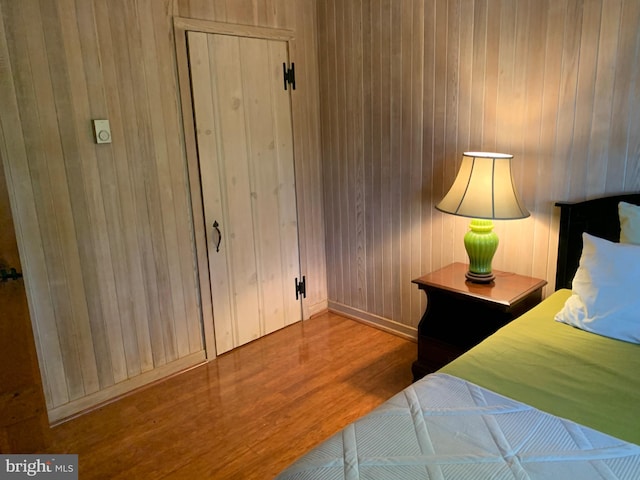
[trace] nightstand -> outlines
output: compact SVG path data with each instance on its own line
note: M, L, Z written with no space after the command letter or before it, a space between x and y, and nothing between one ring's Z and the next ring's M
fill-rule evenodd
M547 284L545 280L494 270L495 280L488 284L479 284L466 281L465 276L468 266L462 263L454 263L412 281L419 289L424 290L427 297L427 307L418 327L418 357L412 367L414 381L442 367L492 334L497 330L539 303L542 298L542 288Z

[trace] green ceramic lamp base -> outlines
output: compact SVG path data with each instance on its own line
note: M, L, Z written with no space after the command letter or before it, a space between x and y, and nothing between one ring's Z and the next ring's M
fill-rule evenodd
M492 273L491 263L498 246L499 240L497 235L493 230L493 223L491 220L479 219L472 219L469 225L470 229L466 234L464 238L464 243L469 259L469 270L465 276L470 282L479 283L489 283L493 281L495 277Z

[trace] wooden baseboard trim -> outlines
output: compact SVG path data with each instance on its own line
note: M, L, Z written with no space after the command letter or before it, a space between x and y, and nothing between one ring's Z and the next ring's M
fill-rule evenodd
M329 311L339 314L360 322L364 323L393 334L412 341L417 341L417 329L414 327L407 326L391 320L360 310L337 302L329 301L328 306Z
M113 402L142 388L193 368L206 362L204 350L187 356L104 389L55 408L48 410L49 421L51 427L55 426Z
M303 320L306 320L328 311L329 309L329 301L325 300L311 305L307 305L303 303Z

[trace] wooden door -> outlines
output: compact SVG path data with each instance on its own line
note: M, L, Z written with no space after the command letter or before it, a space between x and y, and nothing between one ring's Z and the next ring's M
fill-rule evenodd
M0 277L0 368L0 453L25 453L41 451L45 446L46 433L48 429L46 408L27 303L24 281L16 275L12 275L12 267L18 274L22 271L20 262L2 162L0 159L0 273L5 272L4 282Z
M301 303L295 295L295 279L299 277L299 259L290 96L283 86L283 64L288 64L288 44L283 41L194 32L188 32L188 39L192 89L207 235L217 354L222 353L301 319Z

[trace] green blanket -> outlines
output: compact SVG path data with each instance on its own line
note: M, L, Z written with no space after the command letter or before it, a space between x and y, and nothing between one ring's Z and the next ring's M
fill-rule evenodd
M566 418L636 444L640 444L640 345L623 342L583 331L555 321L553 317L561 308L571 292L560 289L539 305L445 367L441 371L461 378L560 417Z

